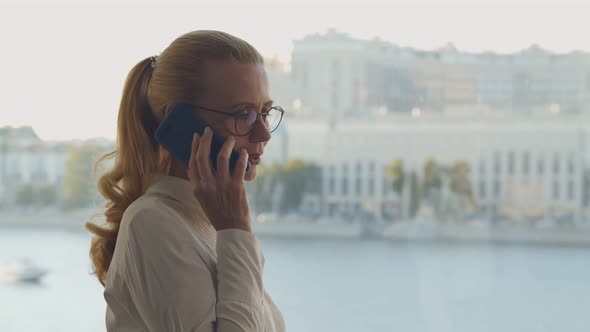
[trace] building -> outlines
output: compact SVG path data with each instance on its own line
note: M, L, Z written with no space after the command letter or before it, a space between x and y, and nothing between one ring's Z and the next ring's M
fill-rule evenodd
M484 116L424 116L394 115L371 119L343 119L333 126L326 122L292 119L285 123L285 133L269 145L265 154L270 160L287 145L288 159L301 159L321 164L324 170L322 196L322 212L328 215L350 210L373 209L381 221L389 215L400 214L400 196L393 191L391 181L385 171L386 166L397 159L403 160L407 171L414 171L421 178L426 158L433 158L439 163L449 165L456 161L465 161L470 167L469 177L477 203L485 212L485 218L492 219L503 213L516 220L532 218L549 220L565 216L577 222L583 222L588 198L585 182L589 163L590 130L587 117L552 114L534 117L492 114ZM288 136L287 144L279 140Z
M291 61L292 99L320 114L332 117L342 117L358 113L409 112L415 108L437 111L460 105L480 105L522 113L528 113L551 107L562 112L577 113L590 106L590 54L579 52L564 54L553 54L535 45L518 53L511 54L481 53L468 53L457 50L451 43L436 50L424 51L395 45L379 39L367 40L355 39L346 34L330 30L325 35L314 34L295 41Z
M0 128L0 206L12 206L15 202L17 189L25 185L30 185L34 191L43 187L54 187L58 201L62 198L62 182L65 164L69 151L73 147L89 143L98 144L106 147L111 146L112 142L105 140L59 142L41 140L30 126L16 127L5 126Z

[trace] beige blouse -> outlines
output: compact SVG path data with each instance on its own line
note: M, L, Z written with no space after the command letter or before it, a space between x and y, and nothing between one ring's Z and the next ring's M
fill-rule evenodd
M122 218L114 255L107 274L104 295L107 304L106 323L107 331L148 331L235 332L239 331L274 332L285 332L285 324L281 313L263 287L263 277L264 257L257 239L252 233L237 229L215 230L210 224L192 193L192 187L189 181L173 176L159 176L147 192L128 207Z

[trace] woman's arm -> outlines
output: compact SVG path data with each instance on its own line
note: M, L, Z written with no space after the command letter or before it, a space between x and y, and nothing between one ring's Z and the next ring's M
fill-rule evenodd
M217 243L216 247L217 253L218 300L217 305L218 331L263 331L265 319L263 312L263 305L264 293L262 279L264 260L258 241L252 233L243 230L233 229L217 231Z
M217 293L214 281L209 270L199 254L199 248L193 236L182 220L175 220L156 208L141 209L129 222L126 261L126 278L138 318L148 331L167 331L230 332L263 331L265 323L263 307L263 289L262 282L263 258L258 241L253 234L242 230L232 229L217 231Z

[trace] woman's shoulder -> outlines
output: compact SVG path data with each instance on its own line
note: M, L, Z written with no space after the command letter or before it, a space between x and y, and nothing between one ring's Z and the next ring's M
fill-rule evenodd
M129 236L144 237L155 237L172 236L179 239L183 239L182 234L187 234L187 223L183 220L185 217L173 204L160 197L152 195L143 195L133 202L125 211L122 217L120 228Z
M169 277L169 271L174 270L185 271L189 266L200 271L212 271L210 264L204 258L204 249L193 234L183 216L175 207L164 200L150 195L144 195L137 199L125 210L120 225L114 256L107 277L107 289L110 293L125 292L124 287L131 287L129 279L133 277L133 273L142 272L138 268L144 269L150 267L153 273L166 273ZM115 282L115 278L120 278L123 282ZM187 264L184 268L177 264ZM188 259L194 257L198 259Z

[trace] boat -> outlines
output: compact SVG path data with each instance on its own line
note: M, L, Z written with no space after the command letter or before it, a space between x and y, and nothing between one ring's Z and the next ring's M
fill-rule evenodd
M22 260L18 263L14 263L0 264L0 283L15 283L19 282L24 283L40 283L42 278L49 272L47 269L38 266L34 264L28 260Z

